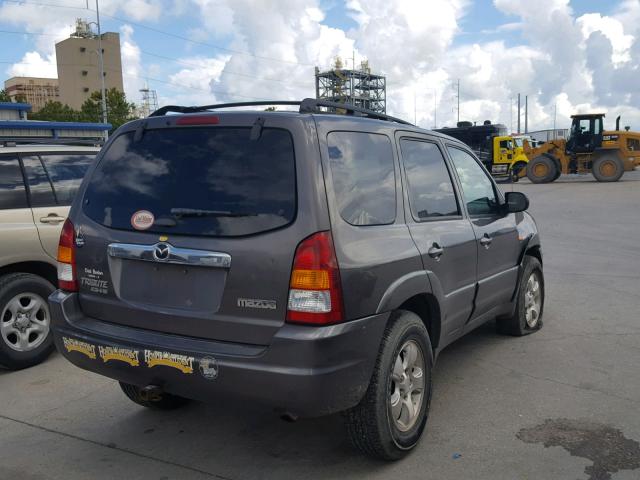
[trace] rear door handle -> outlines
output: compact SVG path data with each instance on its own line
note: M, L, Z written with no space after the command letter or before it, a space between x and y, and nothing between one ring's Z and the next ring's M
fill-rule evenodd
M492 239L486 232L480 240L480 244L486 248L487 249L489 248L492 242Z
M45 217L41 217L40 220L41 223L50 224L56 224L65 221L65 218L53 213L51 213Z
M429 256L437 260L439 260L440 256L444 253L444 249L434 242L427 252Z

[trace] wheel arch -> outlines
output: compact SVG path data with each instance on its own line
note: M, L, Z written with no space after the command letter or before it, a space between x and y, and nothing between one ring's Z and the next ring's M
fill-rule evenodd
M437 348L440 342L441 330L441 304L437 294L432 291L428 271L415 271L401 277L391 284L383 296L378 306L377 313L388 311L403 310L411 311L420 317L428 331L433 350Z
M422 293L424 294L418 294L404 301L397 309L409 311L418 315L424 324L429 334L431 346L434 352L439 347L441 332L441 312L439 303L433 294Z
M29 261L27 262L20 262L0 267L0 276L12 273L30 273L42 277L51 283L54 287L57 286L57 268L48 263L39 261Z

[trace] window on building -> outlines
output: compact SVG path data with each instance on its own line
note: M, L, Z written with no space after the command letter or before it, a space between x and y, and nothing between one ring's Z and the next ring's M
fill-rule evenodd
M88 92L89 90L89 88L88 87L84 87L83 90L84 92Z
M87 51L86 50L86 47L80 47L80 51L83 52Z
M82 72L82 76L86 76L88 75L88 71L84 70Z

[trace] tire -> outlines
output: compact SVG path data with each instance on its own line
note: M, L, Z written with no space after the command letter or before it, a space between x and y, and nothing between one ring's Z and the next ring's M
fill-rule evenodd
M137 404L147 408L159 410L173 410L182 407L191 401L189 399L164 392L151 395L146 394L141 388L133 385L122 382L119 382L121 389L130 400Z
M12 273L0 277L0 365L12 370L23 369L43 362L54 349L53 339L50 327L51 317L47 300L50 294L55 290L54 286L42 277L27 273Z
M605 155L597 158L593 161L592 170L593 176L600 182L616 182L621 178L624 172L624 166L622 160L618 157L614 155Z
M536 332L543 327L542 319L545 295L544 288L544 279L542 267L538 259L532 256L527 255L525 258L517 296L515 312L512 316L506 317L498 318L496 322L498 332L504 334L516 336L521 336ZM534 288L537 282L538 287Z
M393 316L385 330L371 380L365 395L359 404L343 414L348 435L356 449L374 458L386 460L397 460L405 456L419 442L427 421L432 389L432 375L433 357L429 335L422 321L416 314L406 311L397 311ZM415 352L415 362L410 374L406 376L409 369L404 369L403 362L411 362L411 351ZM406 402L401 401L403 395L411 399L415 414L412 418ZM398 369L398 375L402 371L404 387L393 378L394 367ZM414 381L419 387L414 390L415 396L410 392L415 386ZM417 397L422 384L421 397ZM400 407L392 407L392 402L396 403ZM410 390L407 396L405 387Z
M548 156L544 155L541 155L528 162L527 167L527 171L526 173L529 180L533 183L548 183L553 181L556 177L558 170L557 166L554 160Z

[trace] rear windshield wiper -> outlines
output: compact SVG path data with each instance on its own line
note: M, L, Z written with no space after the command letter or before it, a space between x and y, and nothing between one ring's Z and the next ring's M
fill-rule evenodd
M236 212L220 210L211 210L187 208L173 208L169 211L175 218L192 217L238 217L257 216L257 213L240 212Z

